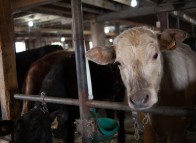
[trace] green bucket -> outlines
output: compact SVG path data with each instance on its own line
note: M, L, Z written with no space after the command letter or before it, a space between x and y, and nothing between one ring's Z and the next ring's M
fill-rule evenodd
M118 122L116 120L108 118L98 118L97 124L98 122L98 128L102 134L106 135L107 136L114 136L114 135L118 130Z
M110 139L117 133L119 126L119 125L118 121L114 120L115 119L105 118L98 118L97 120L97 124L98 130L97 135L96 133L93 139L95 143L96 142L105 141Z

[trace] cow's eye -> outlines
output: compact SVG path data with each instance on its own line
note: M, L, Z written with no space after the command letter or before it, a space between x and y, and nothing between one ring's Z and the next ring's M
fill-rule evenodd
M156 60L158 56L158 53L155 53L153 56L153 60Z

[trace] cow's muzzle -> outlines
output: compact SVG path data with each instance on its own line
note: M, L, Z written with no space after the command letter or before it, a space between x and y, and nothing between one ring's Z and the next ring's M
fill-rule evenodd
M128 100L130 101L128 101L131 108L138 109L140 109L149 108L149 104L148 104L150 99L150 95L151 93L147 90L141 90L136 92L132 95L128 97L130 98Z

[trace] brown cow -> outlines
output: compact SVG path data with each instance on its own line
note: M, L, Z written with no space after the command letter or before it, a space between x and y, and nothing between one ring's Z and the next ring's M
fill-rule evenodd
M175 106L192 107L195 105L196 97L196 55L188 46L181 43L186 37L186 33L179 30L169 29L164 31L160 34L158 34L154 31L146 27L135 27L124 32L115 38L113 46L102 46L93 48L86 53L87 58L99 64L104 65L115 62L118 63L122 79L126 88L127 100L130 108L138 110L150 108L155 104L165 106ZM144 126L144 143L155 143L158 136L163 138L165 143L180 143L185 142L185 130L188 123L189 119L185 117L179 118L160 115L150 115L150 123Z

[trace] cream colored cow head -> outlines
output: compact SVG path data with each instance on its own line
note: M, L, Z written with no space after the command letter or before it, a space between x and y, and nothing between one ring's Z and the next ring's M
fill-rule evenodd
M157 33L150 29L146 27L136 27L125 31L115 38L113 46L97 46L90 50L86 53L87 58L92 61L99 64L104 65L111 63L117 63L119 67L121 76L124 84L126 88L126 92L129 106L133 109L145 109L151 107L159 100L157 95L160 87L160 83L162 78L163 69L162 65L162 55L161 51L175 49L176 42L182 41L186 34L180 31L176 30L167 30L160 34ZM179 40L174 40L177 38Z

